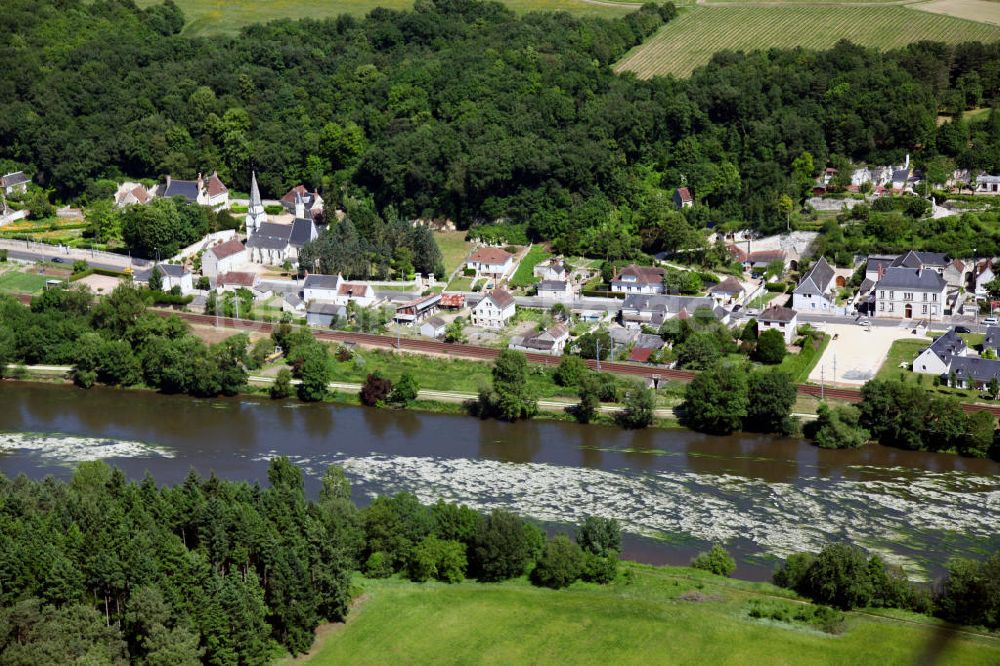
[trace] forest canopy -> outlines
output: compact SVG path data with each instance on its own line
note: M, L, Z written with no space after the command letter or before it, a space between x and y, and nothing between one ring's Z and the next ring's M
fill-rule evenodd
M24 168L63 197L85 195L96 179L186 177L216 169L229 185L245 191L253 167L267 196L276 196L299 182L322 189L328 202L371 199L384 219L449 218L462 228L501 221L523 225L531 239L553 240L557 251L615 258L676 247L708 223L740 221L765 231L784 228L783 195L801 200L804 180L824 166L852 160L898 164L908 152L921 162L941 153L965 168L1000 170L1000 117L967 123L961 110L991 104L1000 84L999 45L920 43L885 53L842 42L829 51L775 50L750 54L721 53L689 79L657 78L647 81L613 73L612 63L675 16L673 4L648 5L621 19L580 18L563 13L516 14L499 4L469 0L420 0L411 11L373 10L365 18L289 21L250 26L234 37L190 38L179 34L184 18L173 2L141 10L127 0L7 0L0 37L0 168ZM680 185L689 185L698 204L683 215L671 212L670 194ZM936 126L939 110L953 112L952 121Z

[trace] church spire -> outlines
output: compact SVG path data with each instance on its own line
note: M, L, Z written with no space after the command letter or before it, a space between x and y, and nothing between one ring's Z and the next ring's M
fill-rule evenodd
M257 207L262 207L261 199L259 189L254 171L252 171L251 187L249 205L251 210Z
M267 222L267 216L261 198L255 174L252 170L250 198L248 211L246 217L246 229L249 236L258 230L261 224Z

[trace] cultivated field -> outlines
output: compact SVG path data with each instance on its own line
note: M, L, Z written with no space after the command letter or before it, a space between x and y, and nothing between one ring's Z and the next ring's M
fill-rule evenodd
M726 49L748 51L778 47L831 48L839 39L847 39L861 45L890 48L921 40L952 42L971 41L992 41L1000 39L999 27L943 15L916 11L906 6L817 6L752 6L740 7L700 6L684 13L643 44L629 52L617 66L618 71L633 71L641 78L670 74L687 77L696 67L707 63L714 52Z
M930 2L924 2L911 5L912 8L939 14L943 14L976 21L1000 25L1000 3L989 0L934 0Z
M796 610L800 604L771 596L786 597L789 593L766 584L753 584L711 576L692 570L627 565L630 580L603 587L578 583L563 591L540 590L522 582L479 584L410 583L396 579L360 581L366 597L350 614L346 625L326 627L312 655L302 659L310 666L345 664L797 664L995 664L1000 654L1000 641L953 633L930 618L899 612L883 613L902 620L849 613L842 634L832 635L807 626L749 618L751 602Z
M266 22L282 18L295 20L308 18L317 19L332 17L345 13L357 16L362 16L377 7L400 10L412 8L414 0L174 0L184 13L188 22L184 32L191 35L222 33L234 33L247 24ZM589 3L582 0L500 0L517 12L546 10L550 11L561 10L583 15L621 16L633 10L639 6L606 2ZM140 7L158 4L163 0L135 0Z

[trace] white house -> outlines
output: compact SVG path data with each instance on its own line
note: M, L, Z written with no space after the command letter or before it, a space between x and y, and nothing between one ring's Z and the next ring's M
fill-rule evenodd
M665 291L663 280L665 272L663 268L643 266L632 264L623 268L612 280L610 284L610 290L614 292L636 294L661 294Z
M23 171L11 172L0 177L0 185L6 195L26 193L30 180Z
M562 355L569 337L569 332L563 324L558 324L542 332L523 336L513 336L508 345L510 349L528 352L541 353L557 356Z
M986 285L997 277L992 269L992 259L983 259L975 265L970 276L970 285L977 296L987 296Z
M147 203L156 195L140 183L132 182L125 182L118 186L115 196L115 207L122 208L131 205L143 205Z
M555 258L538 264L533 268L533 275L543 280L552 280L567 281L568 277L566 265L561 259Z
M512 271L514 255L500 248L483 246L475 250L466 262L467 268L476 271L477 275L491 277L500 280Z
M673 194L673 201L676 208L680 209L693 207L694 203L693 197L688 187L678 187Z
M674 317L689 317L699 310L711 311L715 317L725 323L730 315L711 298L707 297L672 295L648 295L632 294L624 299L620 312L621 322L627 329L639 329L644 325L659 327L665 321Z
M222 273L227 273L247 263L248 259L248 253L242 242L237 238L233 238L227 241L217 244L207 249L202 255L202 274L209 277L214 277Z
M941 376L947 374L953 356L967 356L968 348L964 340L956 333L955 328L951 329L937 338L914 359L912 366L912 370L917 373Z
M148 284L153 271L158 268L160 273L162 286L162 291L171 291L175 286L179 287L182 294L187 294L193 292L193 277L191 271L184 266L176 264L158 263L152 268L138 272L134 276L134 282L141 284Z
M308 326L325 327L331 327L335 321L346 319L347 315L347 309L345 305L329 302L310 302L307 307L306 316Z
M716 285L709 289L709 294L713 298L721 305L740 301L745 295L745 291L743 285L733 277L729 276Z
M514 316L516 308L514 298L507 290L500 288L486 294L472 310L472 325L487 328L500 329Z
M1000 193L1000 175L993 175L983 174L976 177L975 188L975 194L996 194Z
M551 300L561 302L569 302L573 300L573 290L571 284L565 280L543 280L537 286L537 296L545 300Z
M889 267L875 286L874 316L882 318L908 319L912 318L931 319L940 318L944 313L947 284L942 275L935 270L918 268Z
M805 274L793 292L792 305L798 312L816 310L829 310L835 306L835 294L836 290L835 271L824 257L820 257L813 267Z
M318 192L309 192L304 185L298 185L287 192L280 200L283 207L296 218L321 219L324 211L324 201Z
M216 287L219 292L230 291L236 291L242 288L245 289L254 290L259 283L259 277L256 273L250 272L244 272L232 271L219 274L216 279Z
M762 333L766 330L775 329L782 333L786 344L791 344L795 336L797 325L797 313L794 309L775 305L764 310L757 318L758 324L758 333Z
M434 338L439 338L443 336L447 327L445 320L438 316L432 316L424 321L420 326L420 334L425 337Z
M346 282L341 275L332 276L328 275L310 274L305 279L303 286L303 300L308 304L325 302L345 306L350 302L362 307L368 307L376 301L375 291L369 284L353 283Z

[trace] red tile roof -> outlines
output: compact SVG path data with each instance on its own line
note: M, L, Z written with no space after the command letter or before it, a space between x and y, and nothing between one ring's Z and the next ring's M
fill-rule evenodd
M290 190L281 198L281 202L291 204L295 204L295 199L297 194L302 196L304 200L309 193L305 186L300 184L294 187Z
M368 289L368 285L353 283L342 283L339 288L338 293L342 295L346 295L352 297L364 297L366 294Z
M665 272L663 268L643 266L639 266L632 264L622 269L613 281L621 281L622 276L631 275L636 277L636 282L640 284L656 284L661 283Z
M244 245L238 239L234 238L231 240L221 243L210 248L210 251L214 254L217 259L223 259L227 257L232 256L244 250Z
M733 277L730 276L709 290L712 293L735 294L741 293L743 289L742 285Z
M488 294L496 305L501 309L514 302L514 298L506 289L498 288Z
M648 362L650 357L655 350L651 349L651 348L635 347L631 352L628 358L629 361L642 362Z
M505 263L514 256L501 248L489 247L479 247L471 256L470 261L494 265L499 265Z
M440 304L443 307L456 308L460 308L464 306L465 298L465 294L455 293L442 293Z
M221 286L230 285L249 287L253 287L256 283L258 278L256 274L251 272L243 272L231 271L218 276L217 280L217 284Z
M216 170L209 178L206 185L207 194L210 198L228 192L228 188L220 180Z
M148 193L146 189L140 185L138 185L130 192L134 196L138 203L146 203L150 198Z
M688 187L681 187L677 189L677 193L682 203L686 203L693 202L693 198Z

